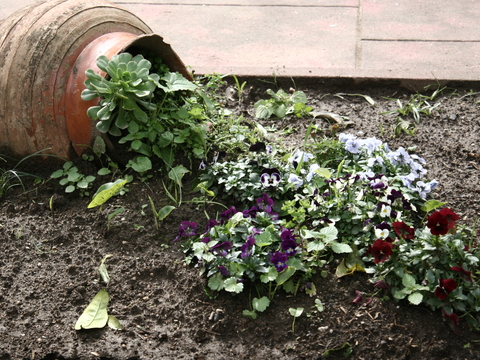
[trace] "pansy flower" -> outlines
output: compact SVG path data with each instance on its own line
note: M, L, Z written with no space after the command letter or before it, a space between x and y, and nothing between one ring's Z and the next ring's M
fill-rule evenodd
M227 255L229 250L232 248L232 243L229 241L224 241L224 242L214 245L211 249L212 252L223 257Z
M242 212L245 218L249 218L248 217L252 218L256 218L256 215L257 213L260 209L256 206L252 206L251 208Z
M230 218L238 212L235 207L236 206L233 206L231 207L222 213L220 215L220 222L222 225L226 223Z
M294 168L297 168L298 164L301 162L305 163L314 158L314 156L312 154L304 152L300 150L296 150L294 154L289 158L289 162L291 163Z
M253 247L255 243L255 239L254 236L261 233L258 229L254 228L251 234L247 237L247 241L241 247L241 258L243 259L252 255L253 251Z
M182 237L187 236L194 236L196 235L197 225L195 222L184 221L180 224L177 236L174 240L175 241L176 241Z
M254 152L262 152L266 150L266 144L263 142L255 142L257 143L253 144L249 147L249 151Z
M262 193L261 197L256 200L256 201L258 208L268 213L270 213L272 212L272 208L274 204L274 202L266 193Z
M437 236L444 235L455 226L455 221L459 219L459 216L450 209L446 208L435 212L430 215L427 220L427 226L432 234Z
M392 225L395 232L398 236L402 238L407 240L411 240L414 239L415 235L415 229L409 226L403 222L393 222Z
M297 254L296 253L296 248L298 245L295 236L290 229L284 229L281 234L282 244L281 242L281 247L284 252L289 256Z
M219 265L218 268L219 271L222 276L226 277L230 276L230 272L229 271L225 266L221 265Z
M273 188L278 187L279 183L280 185L281 177L278 169L274 168L270 169L263 169L260 178L260 180L262 184L265 188Z
M394 245L392 242L380 239L378 239L367 249L367 253L373 255L374 257L374 262L377 264L385 261L389 258L392 253L392 248L393 250Z
M209 219L207 222L206 226L206 230L205 233L209 233L210 230L214 227L218 225L218 221L217 223L216 219Z
M296 189L303 185L303 180L295 174L291 173L289 176L288 181L288 183L290 183L294 185Z
M443 308L442 310L442 314L445 322L451 329L455 334L459 335L460 333L459 327L460 323L459 317L454 313L448 314Z
M447 299L448 295L454 290L457 288L457 284L455 280L452 278L448 278L450 279L440 279L439 282L439 286L435 289L434 294L436 296L440 299L443 300Z
M461 277L466 278L464 279L470 282L473 282L471 276L471 272L464 269L460 266L454 266L456 267L451 267L450 270L458 272Z
M270 261L275 267L278 272L285 270L288 266L286 263L288 259L288 258L287 254L280 252L277 252L270 254Z

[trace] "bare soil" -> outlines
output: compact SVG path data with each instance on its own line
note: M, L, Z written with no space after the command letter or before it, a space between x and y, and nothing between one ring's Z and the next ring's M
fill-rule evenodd
M206 221L203 208L186 202L156 228L148 202L151 196L158 208L168 203L161 180L156 177L146 183L135 180L125 195L111 199L100 212L96 209L87 209L89 198L66 194L55 180L36 187L27 179L28 194L18 186L2 200L0 211L0 359L120 359L323 359L327 350L338 349L329 353L331 359L343 359L349 346L353 351L348 359L480 359L480 333L462 323L458 336L443 322L441 314L425 307L383 300L384 293L378 294L371 303L353 304L356 289L371 295L375 291L364 273L337 279L335 275L335 263L329 265L327 278L315 277L317 296L312 298L302 294L291 298L280 293L271 306L255 320L241 316L249 304L248 291L236 296L224 292L212 299L204 292L205 280L194 267L184 266L180 243L173 242L180 222L184 220L197 221L202 228ZM395 114L380 114L396 108L396 103L385 96L408 101L411 92L395 83L354 84L348 81L296 80L295 85L307 94L310 104L315 110L328 111L347 117L354 124L343 130L367 137L375 136L389 143L391 149L416 146L418 154L427 160L428 177L440 181L434 197L445 202L460 215L463 223L470 225L480 216L480 98L478 84L452 84L435 101L442 102L430 117L422 117L415 135L392 138L391 126L395 123ZM110 295L108 312L119 319L124 329L73 330L75 322L96 293L104 286L96 269L106 254L114 255L106 262L111 278L107 288ZM248 79L243 103L237 102L233 84L226 91L226 106L235 112L253 120L253 103L261 97L266 98L265 89L275 84ZM294 132L286 139L289 144L299 144L311 119L290 118L280 121L271 120L267 124L293 128ZM46 177L60 166L31 161L24 170ZM296 318L294 334L288 308L302 306L309 314ZM127 210L112 220L107 232L107 214L121 205ZM377 104L372 107L363 97L346 95L339 97L333 94L341 93L370 95ZM322 313L313 313L314 299L320 298L326 307ZM289 79L277 79L277 84L287 90L295 84ZM323 119L316 119L327 135L332 124ZM82 170L94 174L96 166L79 162ZM214 216L218 208L208 205L205 210ZM185 201L195 195L185 192Z

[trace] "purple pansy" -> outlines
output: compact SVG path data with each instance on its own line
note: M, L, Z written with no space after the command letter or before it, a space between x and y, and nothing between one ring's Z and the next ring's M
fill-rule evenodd
M281 242L281 247L284 252L289 256L297 254L296 253L296 248L298 245L295 236L290 229L284 229L281 234L282 244Z
M176 241L182 237L187 236L194 236L196 235L197 225L195 222L184 221L180 224L177 236L174 240L175 241Z
M229 271L225 266L221 265L219 265L218 268L219 271L222 276L226 277L230 276L230 272Z
M288 259L288 258L287 254L280 252L277 252L270 254L270 261L275 267L278 272L285 270L288 266L286 263Z
M222 225L226 223L230 218L238 212L235 207L234 205L227 210L220 214L220 222Z
M258 206L258 208L268 213L270 213L272 212L272 208L274 204L274 202L266 193L262 193L261 197L256 200L256 202Z
M230 250L232 247L232 245L230 241L224 241L224 242L214 245L211 249L212 252L217 254L218 255L223 256L223 257L227 255L229 249Z

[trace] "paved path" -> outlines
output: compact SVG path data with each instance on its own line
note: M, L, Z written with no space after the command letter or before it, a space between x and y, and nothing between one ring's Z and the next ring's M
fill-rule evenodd
M169 43L184 62L198 73L213 73L258 76L300 76L364 78L384 78L442 80L480 80L480 0L233 0L117 0L114 2L136 14ZM36 0L0 0L0 19Z

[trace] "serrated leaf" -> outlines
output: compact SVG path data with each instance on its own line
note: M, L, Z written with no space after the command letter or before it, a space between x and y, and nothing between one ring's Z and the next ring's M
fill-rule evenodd
M252 301L252 303L254 310L261 312L262 312L269 306L270 302L270 300L265 296L261 297L263 298L257 299L259 298L254 298Z
M324 250L325 246L325 245L323 242L316 240L312 241L309 241L307 244L307 252L317 251L321 251Z
M211 276L208 282L208 286L210 289L218 291L224 288L224 282L220 274L216 276Z
M406 273L406 274L403 275L402 280L402 285L407 288L412 288L416 285L416 281L414 277L411 275Z
M168 72L161 80L165 81L165 85L160 84L160 88L167 92L171 92L185 90L190 90L192 91L198 88L198 86L185 78L181 74Z
M233 277L230 277L224 281L225 291L229 292L233 292L238 293L242 292L243 288L243 283L237 281L237 278Z
M323 235L324 240L328 242L332 241L336 239L338 235L338 231L335 227L331 226L328 226L323 228L318 232L322 235Z
M98 292L90 303L84 311L77 321L75 325L75 330L87 329L96 328L102 328L106 325L108 320L107 307L109 300L109 296L106 290L103 289Z
M272 266L273 267L269 267L268 271L266 274L262 274L260 277L261 282L266 283L276 280L276 279L278 276L278 271Z
M408 297L409 302L414 305L418 305L422 302L423 298L423 296L421 293L417 292L410 294Z

